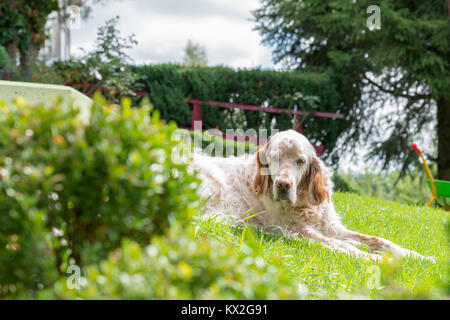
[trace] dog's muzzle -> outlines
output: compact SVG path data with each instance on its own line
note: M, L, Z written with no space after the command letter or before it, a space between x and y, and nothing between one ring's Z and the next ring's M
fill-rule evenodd
M277 180L275 184L277 192L277 196L278 200L289 200L292 186L292 182L288 180L280 179L278 180Z

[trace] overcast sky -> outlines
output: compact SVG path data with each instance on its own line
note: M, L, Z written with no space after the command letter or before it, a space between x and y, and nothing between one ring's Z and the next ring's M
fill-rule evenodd
M261 45L261 38L257 31L253 30L254 22L250 21L251 17L250 11L259 7L259 0L111 0L104 5L98 4L94 6L90 18L86 21L82 21L80 28L72 31L72 53L76 55L80 52L77 48L82 47L88 50L92 49L96 38L97 29L108 20L119 14L120 18L119 29L123 37L134 33L139 44L129 52L136 63L182 62L186 45L189 39L204 46L207 52L208 65L225 65L233 67L253 67L274 68L271 58L270 49Z

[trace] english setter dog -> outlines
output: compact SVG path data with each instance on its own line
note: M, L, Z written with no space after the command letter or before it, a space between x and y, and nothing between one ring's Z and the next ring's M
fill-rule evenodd
M272 227L288 231L290 235L309 238L318 241L325 247L345 253L379 262L383 260L380 254L364 252L352 244L361 243L376 251L389 251L395 257L403 257L410 256L434 261L432 257L427 257L401 247L383 238L363 234L349 230L342 224L332 202L333 185L331 180L332 172L316 155L315 150L306 137L292 129L274 135L256 154L237 157L213 157L194 153L192 163L202 181L199 192L202 197L216 199L206 202L206 213L233 215L239 217L244 213L249 216L259 213L247 221L265 229Z

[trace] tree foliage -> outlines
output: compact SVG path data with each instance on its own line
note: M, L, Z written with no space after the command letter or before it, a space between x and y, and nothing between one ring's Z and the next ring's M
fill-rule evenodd
M67 5L76 5L81 6L81 16L85 19L89 18L92 10L92 5L99 4L104 4L111 0L66 0L61 3L57 0L0 0L0 46L4 46L8 53L12 67L16 66L17 60L19 60L20 70L22 73L21 77L28 76L40 50L43 46L48 37L46 30L46 24L50 14L54 11L58 12L59 23L63 26L69 17L66 11ZM10 75L8 71L8 77L12 76Z
M17 54L20 56L20 62L23 69L27 69L30 61L36 56L46 39L45 30L45 26L49 14L53 11L58 9L58 0L2 0L0 3L0 44L6 48L12 61L14 61Z
M114 18L107 20L103 26L99 27L94 50L85 53L79 58L73 58L68 61L61 62L57 62L55 66L57 71L65 83L82 90L91 95L98 90L103 90L103 93L110 102L120 103L121 98L125 96L134 96L135 94L131 87L135 81L135 75L130 69L129 64L131 60L126 51L137 44L134 34L123 37L117 27L119 20L119 15Z
M418 0L383 0L378 2L381 14L381 30L369 30L366 23L368 18L367 8L373 3L369 1L345 1L335 0L319 1L263 0L261 7L253 12L257 30L262 34L265 44L273 48L274 60L298 69L309 68L332 69L342 76L343 86L347 101L354 106L352 116L353 125L347 134L348 147L353 148L356 141L368 141L370 137L377 137L372 147L372 154L383 161L385 167L392 162L402 163L404 171L416 157L409 147L411 141L425 131L426 127L437 121L438 159L439 175L450 181L450 31L447 12L447 4L441 0L422 1ZM391 105L383 117L378 114L380 105Z
M206 49L198 43L194 43L193 41L189 40L187 44L185 49L184 64L187 67L205 67L207 64L207 58Z

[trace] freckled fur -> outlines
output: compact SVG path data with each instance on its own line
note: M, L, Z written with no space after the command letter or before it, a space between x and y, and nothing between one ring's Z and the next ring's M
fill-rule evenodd
M336 251L380 262L382 257L376 253L363 252L352 244L363 243L375 251L390 251L394 257L412 256L418 258L433 260L434 259L403 248L383 238L357 233L345 228L336 212L331 198L333 190L332 171L316 156L314 148L304 136L291 129L277 134L254 155L225 158L194 154L192 166L197 169L202 182L199 192L202 197L212 197L222 201L207 201L206 213L231 215L240 218L242 213L248 211L247 215L260 214L246 221L269 230L283 230L300 237L306 237L319 242L326 247ZM294 183L288 200L279 200L275 185L276 179L289 179ZM274 154L280 155L275 163L267 158ZM301 158L307 162L300 166L295 160Z

